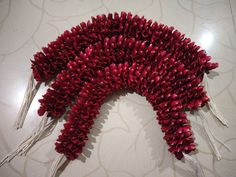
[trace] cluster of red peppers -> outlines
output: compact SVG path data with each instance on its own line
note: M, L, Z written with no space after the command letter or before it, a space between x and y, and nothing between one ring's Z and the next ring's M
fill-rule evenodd
M195 150L195 146L194 141L188 120L185 113L186 109L193 110L205 105L209 99L201 84L204 74L218 66L218 64L209 62L211 58L193 42L178 31L173 28L147 20L136 15L134 16L130 13L121 12L121 14L117 13L92 17L92 22L82 23L68 31L66 31L53 42L36 54L32 63L33 74L35 79L40 82L47 82L54 79L46 94L39 101L41 105L38 111L39 116L45 114L53 119L57 119L66 113L66 122L62 131L55 144L57 152L65 154L68 159L72 160L78 157L88 139L88 135L101 106L105 98L116 90L123 89L128 89L134 91L147 99L153 107L156 112L157 120L164 134L164 138L169 146L169 151L179 159L183 158L183 153L188 153Z

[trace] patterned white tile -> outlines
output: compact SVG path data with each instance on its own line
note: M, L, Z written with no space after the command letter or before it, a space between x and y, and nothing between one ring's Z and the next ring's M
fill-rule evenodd
M235 176L236 156L235 148L236 144L236 123L235 119L236 111L236 70L236 30L235 26L236 20L236 2L232 0L227 1L219 0L137 0L126 1L110 0L24 0L20 1L10 0L0 0L0 110L1 114L0 129L0 154L1 158L17 146L39 123L36 112L39 105L37 101L45 91L45 87L41 88L33 103L23 129L17 131L13 130L12 126L21 102L30 72L30 60L34 53L54 39L65 30L70 28L98 14L119 11L128 11L149 18L176 28L204 48L214 61L219 62L220 68L211 73L209 81L210 91L218 108L229 122L229 128L225 128L209 115L208 122L213 133L228 146L232 149L230 153L221 143L216 142L222 155L222 161L216 161L211 149L208 144L208 140L196 115L189 115L199 151L194 155L200 163L206 177L230 177ZM65 177L116 177L120 176L129 177L151 177L158 176L165 177L169 176L186 177L194 176L194 172L190 165L177 160L168 152L160 127L155 119L155 113L149 103L142 97L134 93L118 92L108 97L100 112L83 153L77 160L71 162L65 167L60 176ZM62 127L61 121L52 134L47 138L41 141L34 146L26 157L18 157L11 162L0 168L0 177L27 177L36 176L44 177L48 176L50 167L57 154L54 149L54 143Z

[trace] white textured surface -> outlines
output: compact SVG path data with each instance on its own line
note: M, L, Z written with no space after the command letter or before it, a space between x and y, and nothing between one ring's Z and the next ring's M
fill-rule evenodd
M200 163L206 177L236 177L236 171L236 58L236 0L229 0L142 0L132 0L127 1L121 0L35 0L0 0L0 111L1 115L0 124L0 159L8 153L36 127L39 121L36 115L38 105L37 100L44 93L45 89L41 89L33 103L23 129L16 131L12 127L24 93L30 73L30 59L35 53L65 30L98 14L124 10L173 26L205 48L214 61L220 62L220 67L211 74L212 78L209 82L209 87L217 106L229 123L230 127L226 128L210 117L208 121L215 135L231 148L231 153L220 144L217 144L223 157L221 161L216 161L208 144L200 122L196 115L189 115L196 139L198 152L194 155ZM62 173L61 177L149 177L161 176L189 177L194 176L192 169L189 165L175 159L168 151L160 127L155 120L155 114L151 107L145 99L136 94L119 92L108 98L102 107L101 115L97 119L90 141L87 146L83 157L69 163ZM0 168L0 177L48 177L50 167L57 154L54 150L54 143L60 130L62 123L60 123L52 135L34 146L26 157L17 157L10 163Z

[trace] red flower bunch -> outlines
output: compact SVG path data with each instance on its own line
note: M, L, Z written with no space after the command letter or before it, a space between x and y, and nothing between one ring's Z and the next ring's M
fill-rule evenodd
M129 39L125 38L125 40L121 35L117 37L115 35L111 38L105 38L102 42L100 41L93 46L89 46L84 54L81 52L79 57L75 57L74 61L69 62L67 65L67 70L63 70L57 77L55 81L45 95L43 96L44 98L40 100L41 106L38 112L41 116L47 111L48 116L55 118L61 117L65 113L66 107L70 105L74 101L76 96L79 94L80 90L83 85L82 77L84 81L89 81L91 77L97 75L97 70L102 69L110 64L115 63L133 62L142 63L148 66L152 62L156 63L160 60L167 59L172 55L166 53L166 51L162 51L157 47L153 47L152 44L148 44L147 42L137 41L133 38ZM182 57L180 60L184 63L179 67L189 66L188 69L190 69L193 75L197 75L204 71L209 70L209 63L206 62L211 58L203 54L198 60L182 61ZM200 52L199 56L202 54ZM201 75L198 76L201 78ZM195 67L200 66L202 67Z
M192 60L197 54L200 47L195 45L189 38L184 38L184 34L181 34L178 30L174 30L174 28L155 22L153 23L151 19L147 21L144 17L140 18L137 14L133 18L131 13L126 14L125 12L121 12L120 17L118 13L104 15L98 15L96 18L92 16L92 22L88 21L87 23L83 22L79 25L71 29L71 31L66 31L54 41L48 44L48 47L44 47L41 52L36 53L32 62L32 66L34 77L37 81L46 81L51 79L66 68L66 64L70 61L73 60L90 45L103 40L103 38L121 35L125 38L134 38L138 40L146 41L153 46L156 46L160 49L173 54L179 50L177 58L183 58L183 60Z
M106 96L119 89L131 89L143 96L150 102L157 115L157 119L165 134L164 138L169 146L169 151L174 154L180 160L183 156L183 152L188 153L195 150L195 146L190 128L189 122L186 117L184 110L189 109L196 109L204 105L209 100L204 89L200 84L205 73L212 69L216 68L218 64L209 62L211 58L193 42L172 27L168 27L162 24L136 16L132 17L131 13L121 12L120 17L118 13L113 14L103 15L92 18L92 22L82 23L69 31L65 31L56 41L50 43L47 48L43 48L43 51L36 54L32 62L32 66L34 77L37 81L48 81L56 77L46 94L39 101L41 105L38 111L38 115L42 115L46 112L47 116L53 118L59 118L65 113L68 107L70 108L67 115L66 122L56 143L56 150L60 153L65 154L68 159L73 160L81 153L87 139L88 134L103 102Z

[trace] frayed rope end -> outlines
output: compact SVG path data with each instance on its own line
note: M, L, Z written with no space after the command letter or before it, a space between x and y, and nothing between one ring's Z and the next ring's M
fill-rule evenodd
M18 155L23 156L21 155L26 155L27 152L32 148L35 143L51 134L52 131L55 127L57 123L57 120L52 120L48 121L48 117L45 115L46 116L42 117L38 127L32 133L32 134L16 147L16 149L11 152L5 157L0 161L0 167L6 163L11 161L12 159ZM45 135L46 132L49 132L49 134Z
M59 154L61 155L58 155L52 164L49 175L49 177L55 177L58 171L58 170L67 160L66 156L63 154Z
M14 124L14 128L17 129L22 128L23 125L29 109L32 102L36 94L37 93L40 86L40 85L39 81L38 84L34 79L33 74L31 74L31 75L28 82L27 88L25 92L23 100L21 104L20 109L17 116L16 120Z
M201 169L200 165L197 160L190 156L190 155L183 153L185 161L186 162L187 160L190 164L191 165L193 166L195 172L195 176L198 177L204 177L204 176Z
M209 87L207 74L204 74L202 84L203 82L203 85L205 89L208 94L210 99L208 103L207 104L210 111L212 115L220 121L224 126L229 127L229 125L227 121L224 117L218 110L215 104L214 103L213 99L210 92Z

